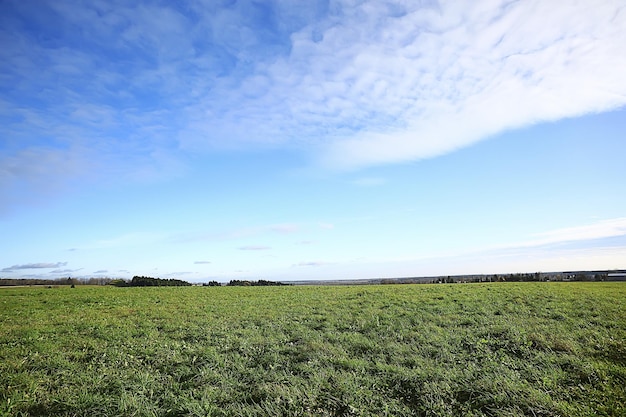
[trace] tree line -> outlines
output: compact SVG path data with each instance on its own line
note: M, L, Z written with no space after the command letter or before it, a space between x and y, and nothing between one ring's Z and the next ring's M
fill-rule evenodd
M523 273L501 274L470 276L463 275L459 276L455 276L439 277L434 279L429 283L469 283L492 282L527 282L568 281L605 281L609 280L607 272L588 271L586 272L564 272L542 273L538 272L532 273Z
M42 279L34 279L30 278L18 279L0 278L0 286L29 286L34 285L51 286L68 285L72 286L79 285L112 285L118 287L141 287L164 286L191 286L191 283L178 279L167 279L144 276L134 276L131 280L107 278L74 278ZM224 286L275 286L292 285L279 282L264 280L253 281L249 280L232 280ZM223 284L217 281L210 281L201 285L206 286L222 286Z
M172 286L191 286L192 284L186 281L181 280L177 279L166 279L143 276L134 276L131 281L116 280L110 284L120 287L137 287Z
M286 283L264 280L252 281L246 280L232 280L225 285L230 286L280 286L291 285Z
M114 279L106 277L94 277L90 278L68 278L46 279L20 278L0 278L0 286L19 286L42 285L46 286L71 285L107 285L114 281Z

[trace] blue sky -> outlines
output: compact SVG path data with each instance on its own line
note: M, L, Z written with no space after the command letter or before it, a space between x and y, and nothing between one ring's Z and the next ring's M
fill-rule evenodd
M8 1L0 5L0 277L128 277L146 275L195 281L242 279L334 279L626 268L626 5L621 1L578 2L574 1L308 1Z

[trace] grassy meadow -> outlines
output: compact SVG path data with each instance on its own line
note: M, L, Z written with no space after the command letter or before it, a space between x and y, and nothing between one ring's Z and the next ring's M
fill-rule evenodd
M626 416L626 283L495 283L469 284L312 287L202 287L125 288L105 287L12 288L0 290L0 416L489 416Z

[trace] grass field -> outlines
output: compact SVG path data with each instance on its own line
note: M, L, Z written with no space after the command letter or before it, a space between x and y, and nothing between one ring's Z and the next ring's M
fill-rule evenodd
M0 290L0 415L23 416L217 416L307 415L384 416L626 416L626 283L497 283L485 284L356 286L346 287L217 287L125 288L103 287L16 288Z

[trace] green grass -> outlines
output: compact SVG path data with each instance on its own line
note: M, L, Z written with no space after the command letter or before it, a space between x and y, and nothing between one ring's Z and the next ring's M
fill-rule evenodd
M254 287L115 288L107 287L14 288L0 290L0 415L23 416L263 416L267 415L422 416L626 416L626 283L496 283L492 284L414 285L339 287Z

